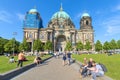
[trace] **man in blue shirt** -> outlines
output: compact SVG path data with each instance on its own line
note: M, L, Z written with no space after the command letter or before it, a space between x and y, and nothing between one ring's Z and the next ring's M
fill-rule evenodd
M68 61L68 65L70 65L71 55L71 53L69 51L67 54Z

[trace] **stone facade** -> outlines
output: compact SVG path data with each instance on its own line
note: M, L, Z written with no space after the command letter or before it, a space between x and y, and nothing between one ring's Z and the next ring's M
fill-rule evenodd
M59 11L54 14L48 24L47 28L43 28L42 24L42 20L37 10L36 9L32 9L28 12L27 12L26 16L31 14L32 15L36 15L33 17L37 17L36 20L33 20L31 21L38 22L36 26L36 23L30 22L26 22L26 20L30 18L32 19L31 17L27 17L27 19L25 16L24 27L24 36L31 45L31 47L33 42L35 41L33 40L40 39L44 45L49 39L52 43L53 42L54 46L53 44L54 51L64 51L66 46L66 44L69 40L72 44L74 48L76 44L79 40L80 41L84 44L86 44L86 41L89 41L90 42L92 46L92 51L94 48L94 31L92 25L92 20L88 13L84 13L81 17L80 22L80 29L78 30L75 29L75 26L70 17L63 9L62 6L61 6ZM29 24L27 27L26 24ZM30 24L33 23L32 25ZM29 26L30 25L32 26Z

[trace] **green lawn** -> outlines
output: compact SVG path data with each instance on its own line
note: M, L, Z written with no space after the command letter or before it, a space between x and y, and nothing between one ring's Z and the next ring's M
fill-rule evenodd
M4 56L0 56L0 73L3 73L11 70L16 68L17 62L15 63L11 63L7 62L9 61L9 58ZM33 63L35 56L26 56L26 57L28 61L23 62L23 66L27 65L28 64ZM52 55L44 55L42 58L41 56L42 60L47 58L51 56ZM17 56L15 56L15 60L17 60Z
M104 54L89 54L91 55L86 54L78 55L75 54L71 56L74 56L72 57L81 62L83 62L83 58L86 57L87 59L92 58L97 62L100 63L98 62L102 63L107 67L108 71L108 72L105 73L106 75L114 79L115 80L120 80L120 54L116 54L114 55L108 56Z

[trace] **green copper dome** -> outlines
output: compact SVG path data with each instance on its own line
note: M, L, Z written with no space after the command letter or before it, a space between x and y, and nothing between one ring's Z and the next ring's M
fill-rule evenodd
M52 17L51 19L56 19L60 18L69 19L71 17L64 11L63 10L62 5L60 8L60 11L56 12Z

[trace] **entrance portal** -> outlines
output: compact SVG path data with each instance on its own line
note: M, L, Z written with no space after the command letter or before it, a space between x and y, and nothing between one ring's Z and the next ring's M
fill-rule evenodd
M60 35L57 37L56 46L56 51L63 52L65 50L66 44L66 37L64 35Z

